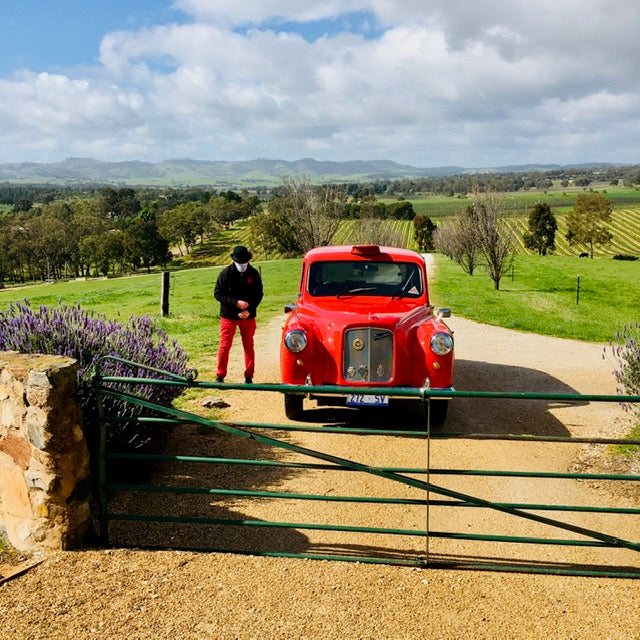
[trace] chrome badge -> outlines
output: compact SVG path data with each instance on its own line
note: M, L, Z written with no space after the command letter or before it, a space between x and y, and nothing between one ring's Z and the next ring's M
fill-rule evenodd
M359 351L363 349L365 345L363 340L360 338L355 338L353 341L352 345L355 350Z

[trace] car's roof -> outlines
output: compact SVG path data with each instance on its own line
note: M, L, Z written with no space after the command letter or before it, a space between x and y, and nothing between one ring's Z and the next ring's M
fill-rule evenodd
M391 259L408 261L423 261L422 256L417 252L403 248L374 245L333 245L313 248L306 253L305 258L316 260L320 259L357 260L383 260L387 261Z

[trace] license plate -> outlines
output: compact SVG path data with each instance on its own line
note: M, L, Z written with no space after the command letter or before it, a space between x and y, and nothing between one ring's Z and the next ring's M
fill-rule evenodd
M347 397L346 404L349 406L388 406L389 402L389 397L385 395L348 394Z

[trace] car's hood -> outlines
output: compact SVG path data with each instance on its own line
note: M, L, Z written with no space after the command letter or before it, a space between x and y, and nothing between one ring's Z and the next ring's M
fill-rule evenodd
M431 308L427 305L416 306L415 302L401 299L395 299L381 304L379 300L373 300L372 297L350 297L333 298L329 299L325 298L318 302L307 303L300 306L298 310L300 317L313 322L321 331L324 326L334 328L358 325L370 325L392 329L406 324L406 328L423 323L433 316Z

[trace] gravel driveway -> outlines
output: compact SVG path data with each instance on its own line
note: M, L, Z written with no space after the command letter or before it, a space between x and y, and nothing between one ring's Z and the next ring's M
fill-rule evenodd
M182 551L129 550L118 548L54 553L34 568L0 586L0 639L156 639L249 638L460 639L484 638L625 639L640 638L640 580L438 569ZM615 393L611 362L602 358L602 346L514 332L453 317L449 322L456 335L458 389L534 390L548 392ZM614 404L544 405L523 402L455 400L451 407L446 427L459 432L541 433L551 435L620 436L629 426L629 417ZM591 462L593 451L579 446L459 440L434 441L429 454L432 467L505 468L564 471ZM281 549L338 553L354 557L374 554L391 558L424 554L426 541L409 536L362 536L303 530L274 534L257 527L252 532L225 536L227 548ZM372 506L337 508L334 503L306 502L302 512L289 501L255 503L236 497L223 502L208 500L213 513L294 522L354 521L419 530L424 527L424 509ZM445 480L448 487L493 499L507 491L509 501L553 502L587 504L604 500L624 507L640 503L637 493L613 494L601 483L505 480L499 487L495 481L463 478ZM607 552L569 547L527 549L532 546L433 540L429 543L434 559L472 556L490 561L509 557L531 563L595 563L640 569L640 554L628 551ZM291 441L367 463L423 467L427 455L424 441L411 437L292 434ZM370 477L356 481L326 472L271 473L248 477L246 471L232 480L265 489L414 496L413 489ZM222 419L272 423L285 421L281 397L276 394L226 391L223 395L230 406L222 411ZM472 509L451 509L435 514L429 528L521 534L522 520L515 525L498 513ZM112 538L131 544L140 539L174 545L208 542L201 530L115 526ZM245 439L238 445L226 435L193 430L168 444L202 453L221 450L245 456L260 444ZM256 382L277 382L279 321L258 326ZM640 523L635 519L616 523L616 534L638 542ZM345 415L312 408L306 417L317 424L343 420ZM228 380L240 380L240 354L235 346ZM578 519L579 524L608 527L592 515ZM393 416L383 423L406 425L407 416ZM204 473L193 467L181 472L185 477ZM212 485L226 480L210 470ZM537 535L538 525L531 523L526 535ZM180 473L171 471L172 483Z

